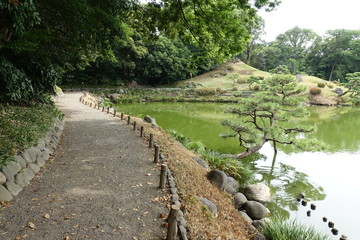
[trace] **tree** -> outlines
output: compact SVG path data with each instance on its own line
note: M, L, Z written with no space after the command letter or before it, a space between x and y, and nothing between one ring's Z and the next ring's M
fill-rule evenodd
M305 89L297 85L296 77L291 75L277 74L268 79L264 80L264 83L262 87L263 91L257 92L251 96L241 101L238 106L227 111L238 116L240 120L225 121L221 124L231 129L234 133L224 135L224 137L238 137L240 144L246 150L241 153L237 154L237 158L244 158L258 151L266 142L272 142L275 152L277 151L277 144L293 145L297 150L314 149L321 146L314 141L296 137L296 134L303 133L309 133L315 128L302 126L298 123L294 122L292 127L290 120L293 118L298 118L303 117L308 114L306 110L301 104L304 98L298 95Z
M353 73L348 73L346 77L347 81L347 82L343 85L349 89L342 94L339 96L342 96L349 93L353 103L357 105L359 105L360 103L360 72L357 72Z

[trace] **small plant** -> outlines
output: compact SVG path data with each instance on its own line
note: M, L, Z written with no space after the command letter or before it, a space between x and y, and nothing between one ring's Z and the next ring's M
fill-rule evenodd
M264 80L266 78L263 76L259 76L260 81L261 80Z
M331 89L333 89L335 87L331 84L327 84L327 87Z
M237 91L239 89L235 86L233 86L232 89L232 91Z
M310 88L310 94L313 95L319 95L321 93L321 89L317 87L314 87Z
M237 81L238 84L242 84L247 83L247 80L242 78L239 78Z
M320 88L323 88L327 85L323 82L320 82L316 85Z

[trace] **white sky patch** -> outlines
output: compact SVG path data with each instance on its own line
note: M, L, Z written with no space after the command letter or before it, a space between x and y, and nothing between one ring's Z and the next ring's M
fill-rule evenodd
M283 0L281 4L273 12L266 12L263 10L259 11L259 15L265 20L265 30L266 34L262 38L268 42L275 40L276 36L296 26L303 28L307 28L311 29L320 35L323 35L327 30L342 29L360 30L360 0Z

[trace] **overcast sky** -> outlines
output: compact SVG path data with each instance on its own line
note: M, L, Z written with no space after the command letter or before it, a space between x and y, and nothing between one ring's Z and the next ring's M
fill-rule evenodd
M276 8L278 9L271 12L259 11L259 15L265 20L265 27L266 35L262 38L267 41L271 41L275 40L276 36L296 26L303 28L310 28L321 36L328 30L340 29L340 28L356 30L360 30L360 0L282 0L282 3Z

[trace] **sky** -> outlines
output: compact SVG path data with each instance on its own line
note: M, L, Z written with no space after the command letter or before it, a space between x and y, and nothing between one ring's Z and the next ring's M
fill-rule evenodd
M360 0L282 0L282 2L276 9L271 12L259 11L259 15L265 20L265 30L266 34L262 37L267 42L275 40L276 36L296 26L303 28L307 28L311 29L320 35L323 35L327 30L342 29L360 30Z

